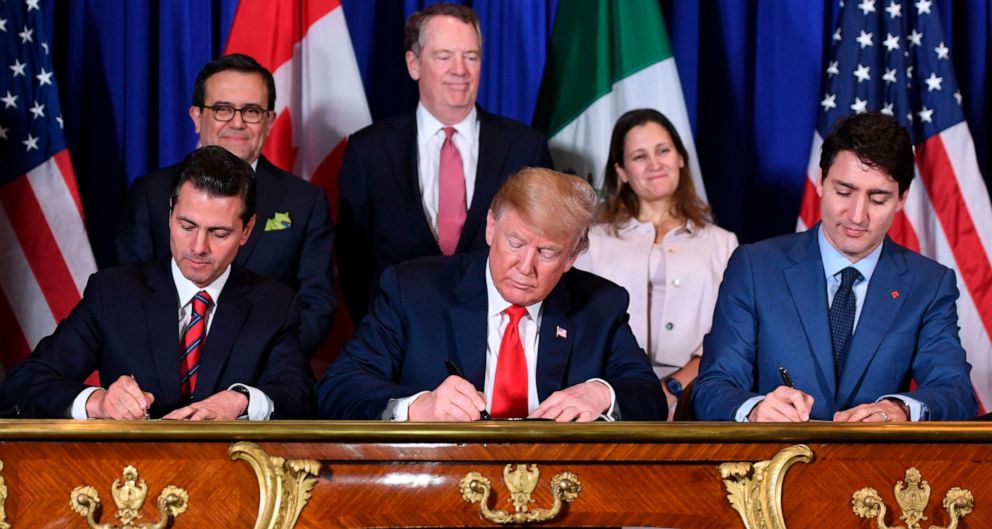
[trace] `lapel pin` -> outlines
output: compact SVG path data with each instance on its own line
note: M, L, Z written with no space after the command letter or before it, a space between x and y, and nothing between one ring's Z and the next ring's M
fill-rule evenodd
M900 294L899 291L895 290L893 290L890 294L892 298L893 299L894 299L898 298Z
M565 339L567 339L567 330L559 326L556 326L556 338Z

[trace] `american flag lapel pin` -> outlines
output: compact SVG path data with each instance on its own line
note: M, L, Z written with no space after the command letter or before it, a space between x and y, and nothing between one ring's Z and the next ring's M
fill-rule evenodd
M563 328L560 326L556 326L556 338L563 339L567 339L567 330Z
M894 299L898 298L900 294L898 290L892 290L890 294L892 298L893 299Z

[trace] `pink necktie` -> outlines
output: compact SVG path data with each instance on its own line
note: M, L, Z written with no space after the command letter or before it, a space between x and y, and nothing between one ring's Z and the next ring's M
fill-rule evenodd
M498 356L493 390L491 415L495 418L522 418L528 416L528 376L526 360L519 331L519 324L526 311L524 307L513 305L505 310L509 317L509 322L504 331Z
M466 200L465 181L461 155L452 138L456 130L452 127L444 127L446 137L441 149L440 158L438 209L437 220L438 242L443 255L451 255L455 253L467 213Z

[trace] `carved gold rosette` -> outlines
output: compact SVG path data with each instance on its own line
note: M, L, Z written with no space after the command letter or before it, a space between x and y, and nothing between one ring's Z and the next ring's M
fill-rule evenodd
M905 529L921 529L920 522L928 519L923 513L929 503L931 487L914 466L906 470L904 479L897 482L893 490L896 501L903 514L898 518L906 524ZM865 487L852 494L852 508L855 514L861 518L876 519L878 529L891 529L884 521L887 509L876 489ZM931 525L930 529L956 529L960 519L973 511L974 499L970 490L953 487L946 493L942 504L950 519L950 523L945 527ZM903 529L901 526L894 529Z
M256 474L259 484L259 507L254 529L292 529L311 496L311 490L316 483L321 464L315 460L287 460L281 457L268 455L264 450L254 443L248 442L240 442L231 446L228 451L233 460L244 460L252 467Z
M732 507L738 511L747 529L786 529L781 507L781 494L786 471L796 462L808 463L812 457L812 450L807 445L795 445L783 449L770 460L755 463L741 462L728 462L720 465L720 473L728 493L727 497Z
M115 479L111 488L112 495L117 508L117 517L124 525L118 526L107 523L98 523L95 518L101 502L96 487L85 485L78 486L70 493L70 506L72 510L86 518L89 529L164 529L170 521L185 512L188 508L189 498L187 493L184 489L171 485L165 487L158 496L157 503L159 511L159 520L151 523L136 523L142 516L140 512L146 500L148 489L146 482L140 478L135 467L129 465L123 470L121 479Z
M503 479L510 496L508 500L514 507L514 512L510 513L502 510L490 510L489 501L492 490L490 480L477 472L470 472L460 481L459 488L465 502L473 503L480 502L480 515L491 522L502 524L524 524L541 522L554 519L560 512L564 502L572 502L577 498L581 490L581 484L576 474L566 471L553 476L550 485L554 503L550 509L539 508L531 510L528 504L533 503L532 494L538 483L540 472L536 464L527 465L523 464L513 465L507 464L503 471Z

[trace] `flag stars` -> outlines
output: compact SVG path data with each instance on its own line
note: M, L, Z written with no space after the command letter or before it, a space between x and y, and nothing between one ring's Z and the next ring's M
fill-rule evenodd
M920 118L921 122L926 123L932 123L932 119L933 109L929 109L924 105L921 110L917 114Z
M22 44L25 44L29 42L33 42L33 29L29 29L26 25L24 28L18 35L22 40Z
M39 103L40 102L36 101L33 107L28 110L33 114L35 120L41 117L45 117L44 110L44 105Z
M927 85L929 92L936 90L941 90L942 78L937 76L935 72L933 72L930 77L924 80Z
M932 4L932 0L920 0L915 3L917 10L917 15L927 14L931 13L930 9Z
M42 66L41 73L35 76L39 81L39 86L52 85L51 76L52 78L52 72L47 72Z
M857 7L862 10L864 15L866 15L870 12L876 12L875 4L875 0L863 0L861 4Z
M10 129L6 128L1 125L0 126L0 140L7 140L8 138L7 133L8 133Z
M40 44L44 51L47 56L49 53L49 47L47 42L43 42Z
M828 65L826 72L830 78L839 74L839 68L838 61L831 61Z
M60 115L56 117L56 121L58 124L60 129L64 129L64 124L62 116Z
M870 67L859 64L857 68L852 74L858 79L859 84L864 81L871 80L870 71Z
M883 114L894 117L894 104L890 102L888 102L883 105L883 108L879 111Z
M894 83L898 81L896 77L897 71L893 69L886 68L885 74L882 77L886 84Z
M19 76L25 76L25 71L26 63L20 63L19 59L15 59L15 64L8 66L13 72L13 77L15 78Z
M834 42L840 42L842 39L842 35L841 28L838 27L834 33L832 38Z
M867 33L862 29L859 35L855 40L860 44L861 50L869 46L873 46L873 40L872 42L873 33Z
M858 114L866 112L867 108L867 100L863 100L855 96L855 102L849 107Z
M949 49L942 40L937 47L933 49L936 52L938 60L947 60L949 55Z
M26 146L26 152L29 152L33 150L38 150L38 142L39 138L32 136L29 132L27 139L21 142Z
M919 32L915 29L913 29L907 38L908 38L910 47L915 46L922 46L923 33Z
M887 34L887 36L883 44L889 52L895 50L900 49L899 37L891 34Z
M13 94L7 89L6 97L0 98L0 102L3 102L5 109L13 108L17 109L17 102L18 96Z
M0 32L7 32L6 27L7 19L0 18Z
M953 96L959 106L962 105L963 99L961 92L960 93L960 90L954 92Z
M821 106L823 106L825 112L831 109L837 108L836 99L836 94L825 94L824 99L820 103Z
M26 5L27 3L29 13L32 10L39 10L40 12L39 1L41 0L25 0Z
M884 9L889 15L891 20L901 16L901 4L896 3L891 1L888 6Z
M907 79L912 79L913 77L913 72L914 68L913 66L909 66L906 70L906 75Z

